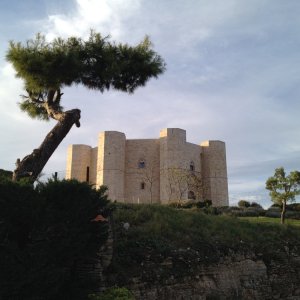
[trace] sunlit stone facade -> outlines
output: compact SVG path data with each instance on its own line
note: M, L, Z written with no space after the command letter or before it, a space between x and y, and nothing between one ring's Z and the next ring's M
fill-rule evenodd
M228 187L225 143L221 141L206 141L198 145L187 142L185 130L176 128L168 128L160 131L160 137L156 139L127 139L124 133L113 131L106 131L99 134L98 147L93 148L87 145L70 145L68 149L66 179L74 178L80 181L87 181L97 187L104 185L108 187L109 198L118 202L139 203L159 203L164 204L175 201L192 199L199 200L211 200L214 206L223 206L228 205Z

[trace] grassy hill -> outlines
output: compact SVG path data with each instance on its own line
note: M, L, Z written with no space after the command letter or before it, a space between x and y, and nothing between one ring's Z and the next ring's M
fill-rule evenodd
M183 264L178 264L178 276L185 276L192 272L193 262L196 258L198 263L206 264L217 263L221 257L225 256L232 252L254 253L264 260L268 261L285 252L288 245L289 251L300 256L300 226L286 225L282 226L273 222L259 222L267 220L258 218L249 219L226 216L207 215L197 210L181 210L165 206L153 205L129 205L118 205L114 213L115 247L114 261L109 271L113 275L112 279L125 284L128 279L128 270L130 270L130 277L139 276L141 267L145 262L150 261L156 266L168 264L168 260L181 260ZM151 276L151 270L145 270L145 276ZM127 231L124 227L124 223L131 224ZM163 275L167 279L170 274L166 271Z

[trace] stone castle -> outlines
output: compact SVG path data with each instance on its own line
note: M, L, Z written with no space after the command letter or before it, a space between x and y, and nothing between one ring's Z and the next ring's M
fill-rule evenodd
M109 198L118 202L137 203L157 203L166 204L174 201L191 199L198 200L211 200L214 206L228 206L228 188L226 158L225 143L221 141L206 141L198 145L186 142L186 131L178 128L168 128L160 131L160 139L127 139L124 133L113 131L106 131L99 134L98 148L85 145L70 145L68 149L66 179L74 178L80 181L85 181L98 187L104 185L108 187Z

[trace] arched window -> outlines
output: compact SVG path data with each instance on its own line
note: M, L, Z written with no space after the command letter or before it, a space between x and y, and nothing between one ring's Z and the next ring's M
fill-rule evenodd
M188 194L188 199L195 200L196 198L195 193L193 191L189 191Z
M139 160L138 164L138 168L145 168L146 164L145 165L145 160L141 159L142 160Z
M192 160L190 163L190 171L192 171L192 173L195 169L194 163Z
M145 183L143 182L141 182L140 187L141 190L144 190L145 188Z

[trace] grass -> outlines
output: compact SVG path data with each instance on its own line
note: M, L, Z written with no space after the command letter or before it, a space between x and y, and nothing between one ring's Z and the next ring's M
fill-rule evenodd
M275 218L265 217L259 216L261 217L240 217L239 219L243 221L244 220L246 220L253 223L265 223L280 224L280 218ZM300 220L290 219L286 219L285 221L285 225L299 226L300 228Z
M225 216L206 215L198 210L182 210L160 205L142 205L124 204L118 206L114 213L115 246L114 263L111 267L115 269L111 273L118 274L118 282L127 282L129 269L132 277L141 276L142 268L145 276L151 276L156 272L153 268L153 264L164 269L166 278L170 277L169 269L162 266L170 259L173 263L172 273L178 269L178 276L182 276L192 272L194 265L217 263L224 256L232 252L251 253L258 253L266 258L275 257L284 252L286 245L290 245L291 249L300 256L300 226L282 226L276 223L278 219L264 218L240 218ZM123 224L127 222L131 225L128 230L123 228ZM147 268L148 264L152 264L152 268Z

